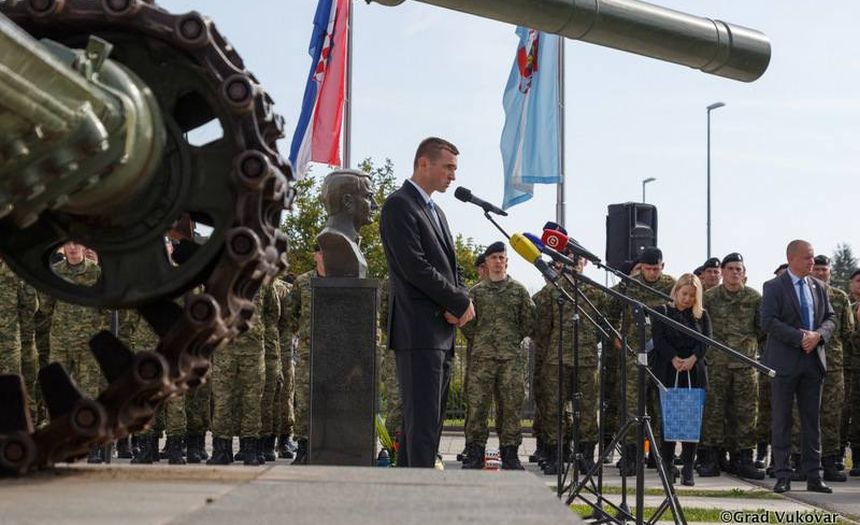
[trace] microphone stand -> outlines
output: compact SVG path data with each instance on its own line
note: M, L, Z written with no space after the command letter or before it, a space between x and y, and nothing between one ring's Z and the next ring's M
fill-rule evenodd
M678 331L727 354L732 358L754 368L770 377L775 377L775 371L713 339L709 338L624 294L604 286L581 274L567 271L564 275L579 282L587 284L632 307L639 340L636 365L638 374L637 381L638 398L636 417L626 418L624 423L603 454L612 449L633 429L633 425L638 423L638 434L636 470L636 517L632 518L629 511L621 508L606 500L601 494L590 491L596 496L616 509L622 516L612 518L604 514L606 521L620 524L631 518L639 525L644 524L644 458L642 445L646 436L654 445L654 435L646 409L647 375L662 388L664 388L648 366L647 351L646 347L648 318L656 319ZM667 475L659 447L654 446L653 450L657 463L658 472L666 497L648 523L656 523L667 509L671 510L676 525L686 525L686 520L671 481ZM566 502L569 506L577 496L585 500L581 494L587 483L602 466L603 457L600 457L581 481L576 482L575 486L565 488L571 491ZM585 501L598 511L603 511L595 503ZM626 417L626 398L624 400ZM629 349L625 343L624 348Z

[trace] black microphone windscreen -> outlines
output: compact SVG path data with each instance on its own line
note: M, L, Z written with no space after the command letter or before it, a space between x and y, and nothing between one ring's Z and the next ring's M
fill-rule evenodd
M464 202L469 202L472 196L472 192L468 189L464 187L460 186L461 187L457 187L454 194L455 198Z

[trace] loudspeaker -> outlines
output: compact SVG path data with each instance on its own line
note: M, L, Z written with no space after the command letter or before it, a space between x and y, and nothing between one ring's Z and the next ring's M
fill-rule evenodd
M606 223L607 232L606 255L607 264L614 268L621 268L623 264L637 259L640 253L647 247L657 246L657 210L654 205L643 203L628 202L626 203L609 205Z

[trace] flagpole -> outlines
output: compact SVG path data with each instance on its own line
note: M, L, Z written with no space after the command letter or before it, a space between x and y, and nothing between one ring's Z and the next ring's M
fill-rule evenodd
M352 120L351 116L352 110L351 96L352 90L352 79L353 59L352 55L353 39L353 0L348 0L348 6L347 42L346 59L346 70L344 106L344 130L342 168L351 168L351 142Z
M564 54L565 38L558 38L558 58L559 62L558 66L559 70L558 79L559 128L558 132L559 148L559 171L560 177L557 186L556 209L556 222L564 227L565 223L565 213L566 209L564 188L565 190L565 63Z

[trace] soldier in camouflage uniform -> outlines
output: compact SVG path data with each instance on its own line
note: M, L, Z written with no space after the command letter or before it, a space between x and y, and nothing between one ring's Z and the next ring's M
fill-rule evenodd
M21 371L26 385L31 418L34 422L38 421L39 406L41 402L40 390L37 386L38 373L40 369L37 349L35 343L35 314L38 309L38 299L36 290L26 283L22 283L21 293L18 299L18 318L20 331L21 349Z
M304 273L297 277L296 282L290 293L289 305L290 309L290 330L298 336L298 344L296 348L295 389L295 425L294 432L298 442L298 446L293 464L307 464L308 429L310 385L310 369L311 305L311 279L325 276L322 255L318 245L314 245L314 253L315 269Z
M845 438L850 443L852 461L853 465L849 475L853 477L860 476L860 268L852 272L849 282L850 298L850 309L853 314L855 322L855 329L845 350L846 372L846 429Z
M261 401L261 427L259 443L261 453L266 461L276 461L275 448L276 432L275 423L276 399L279 391L283 389L284 381L282 366L282 351L279 332L279 325L282 314L280 298L287 295L287 287L283 281L276 278L272 284L273 300L263 307L267 307L273 311L264 311L261 316L265 323L264 351L265 381Z
M467 405L469 410L468 425L465 430L468 456L462 467L466 469L483 469L486 442L488 435L487 420L494 397L501 416L499 441L502 469L523 470L518 457L518 449L522 439L520 416L525 393L525 357L522 351L522 340L531 335L534 319L534 303L525 287L507 275L508 260L504 243L498 242L489 246L485 252L489 276L470 290L470 296L476 312L475 322L462 326L462 333L471 344L469 397Z
M261 402L265 377L265 347L266 327L276 323L276 319L268 318L277 311L275 292L269 284L259 289L254 300L255 315L251 320L247 330L230 343L213 354L213 366L211 379L214 407L212 420L213 454L207 464L225 465L233 462L232 443L234 436L239 436L241 457L245 465L260 465L260 458L258 444L262 423Z
M722 272L721 271L721 262L719 258L715 257L710 257L702 266L701 283L705 292L719 285L721 281Z
M764 479L764 472L754 466L753 457L757 411L758 375L756 370L743 363L736 361L720 351L711 351L707 359L709 372L709 388L703 422L702 450L700 454L702 461L699 473L702 477L718 476L717 450L725 445L726 426L732 425L737 428L738 451L732 451L734 470L739 476L752 479ZM763 338L760 323L761 294L743 284L745 272L743 258L739 253L731 253L723 258L721 266L724 283L704 293L704 305L711 318L713 338L755 360ZM737 424L728 422L727 416L733 406Z
M580 415L578 452L583 456L582 470L588 470L592 465L598 434L598 394L599 390L598 353L600 342L600 331L584 315L580 316L578 332L578 385L573 385L573 371L574 315L572 303L564 305L562 373L564 379L561 394L564 400L564 436L559 436L556 422L558 418L559 372L558 347L559 341L559 307L558 300L561 294L554 284L548 283L535 295L536 313L534 336L536 347L541 349L543 392L545 399L542 407L545 424L544 431L547 441L547 458L543 470L546 475L556 475L561 465L557 452L558 439L563 439L565 450L572 436L571 406L566 401L572 398L574 390L580 393L579 404ZM597 309L602 311L605 300L602 292L585 283L578 287ZM575 293L574 288L567 280L561 280L561 287L572 297ZM580 298L579 304L583 311L595 320L594 311ZM574 271L582 272L587 261L580 258Z
M130 463L137 464L150 464L159 460L159 440L163 431L167 433L167 457L170 464L184 464L182 441L186 434L186 424L185 403L183 397L170 397L161 404L158 415L150 428L138 434L139 442L139 450ZM119 336L134 352L154 351L159 343L159 338L139 313L133 310L123 310L121 314L119 325ZM199 457L195 462L200 462Z
M634 279L668 296L675 285L675 278L663 273L664 265L662 251L654 246L643 250L638 260L639 273L633 276ZM626 333L621 332L622 336L626 336L628 345L635 352L639 347L639 338L636 324L632 314L632 309L619 300L615 300L608 306L609 316L620 332L626 324ZM638 384L637 355L624 349L623 365L626 369L626 413L632 416L636 416L638 403ZM667 303L666 299L638 285L621 283L618 290L626 295L652 308ZM618 465L625 475L633 475L635 471L636 441L638 433L634 430L626 433L622 460ZM659 404L657 387L649 383L646 404L655 438L660 441L661 427L659 416ZM612 343L616 351L622 352L621 341L616 340ZM645 337L648 342L651 338L650 325L647 325ZM656 460L649 454L649 466L656 468ZM619 426L622 422L624 414L619 412Z
M49 362L59 362L75 381L83 394L96 399L104 379L99 366L89 348L89 340L92 335L101 330L109 328L108 314L97 309L59 301L47 295L40 295L39 300L39 310L44 321L39 328L48 331L49 353ZM70 242L63 247L66 258L51 266L54 273L69 281L82 286L92 286L99 280L100 269L97 264L84 257L84 246ZM102 447L93 446L88 462L103 462Z
M468 340L466 346L465 356L460 356L465 362L464 370L463 374L462 393L465 403L464 428L468 427L469 410L468 401L468 388L470 377L470 366L471 344ZM482 253L476 257L475 266L479 277L478 282L484 281L488 275L486 259L486 253ZM467 447L458 456L458 461L465 461L468 453ZM498 431L499 418L497 412L497 433ZM396 374L396 364L391 365L395 369L394 373Z
M820 419L823 475L824 481L847 482L847 476L839 470L837 463L842 463L843 459L842 441L840 434L842 427L842 413L845 400L844 363L845 349L851 345L851 336L854 331L854 318L848 295L843 291L830 286L831 274L831 265L829 257L822 255L817 255L814 260L812 275L828 284L827 293L837 319L837 331L824 347L827 361L827 370L823 384ZM800 425L794 425L798 432Z
M0 258L0 374L22 374L23 355L22 334L32 329L32 319L38 304L37 300L31 289L14 273L4 261ZM32 397L30 381L36 382L32 372L24 377L28 394ZM28 362L32 362L32 338L26 348ZM29 325L25 325L27 319L31 320Z
M293 358L293 335L289 325L289 295L295 281L294 274L288 274L275 289L280 306L280 313L277 324L278 332L278 337L281 353L281 371L283 378L283 384L278 393L275 409L274 424L279 433L278 444L278 456L283 459L294 459L294 448L291 439L295 422L294 404L295 386L295 370Z

